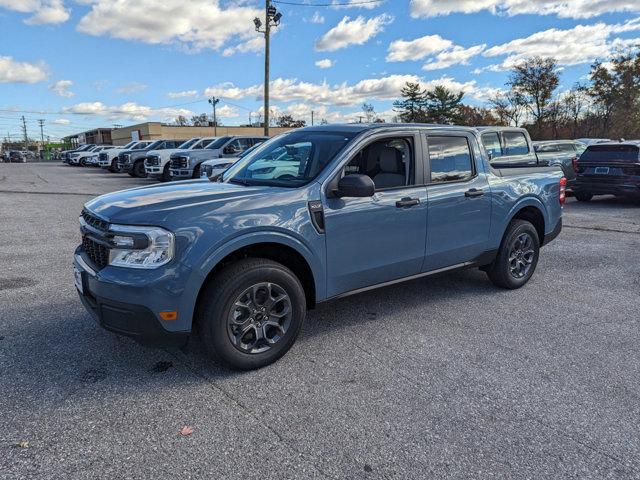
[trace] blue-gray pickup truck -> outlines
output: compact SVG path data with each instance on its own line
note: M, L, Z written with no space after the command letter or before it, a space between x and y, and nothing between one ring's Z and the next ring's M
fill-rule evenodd
M311 126L270 139L227 170L218 181L196 180L138 188L103 195L87 203L79 217L82 240L74 255L75 282L82 302L104 328L148 344L181 345L197 331L208 352L232 367L242 369L258 368L274 361L288 351L300 331L307 310L324 301L428 275L470 267L482 268L495 285L514 290L530 280L538 261L540 248L560 234L566 181L557 167L498 169L490 166L478 132L474 128L401 124Z

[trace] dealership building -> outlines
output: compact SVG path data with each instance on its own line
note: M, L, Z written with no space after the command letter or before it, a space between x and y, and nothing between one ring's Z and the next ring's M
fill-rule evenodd
M101 128L83 132L66 137L64 140L74 145L79 145L88 143L118 145L124 145L133 140L154 140L158 139L187 140L194 137L229 136L236 135L259 136L263 135L263 127L225 126L181 126L156 122L147 122L129 126L110 129ZM277 127L270 127L270 136L276 135L291 130L291 128Z

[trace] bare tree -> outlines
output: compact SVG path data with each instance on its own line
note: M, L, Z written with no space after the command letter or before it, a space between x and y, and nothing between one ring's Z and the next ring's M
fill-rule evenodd
M499 93L489 98L489 105L494 111L500 124L505 125L519 126L521 118L524 113L523 111L524 107L518 100L517 95L510 91L509 92Z
M559 84L559 77L556 60L552 58L544 58L536 56L525 60L515 66L512 72L508 83L516 97L518 103L524 105L533 118L538 134L543 130L543 124L548 113L548 108L554 93Z

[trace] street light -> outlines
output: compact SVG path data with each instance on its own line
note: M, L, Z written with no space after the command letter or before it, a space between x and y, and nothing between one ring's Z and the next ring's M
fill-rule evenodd
M216 110L216 106L220 101L220 99L218 99L214 96L213 96L207 101L213 106L213 110L214 130L214 136L217 136L217 123Z
M270 35L271 27L275 27L279 25L282 18L282 13L278 12L276 7L271 4L270 0L265 0L265 19L264 30L260 30L263 25L261 19L256 17L253 21L257 32L265 34L265 58L264 93L264 135L269 136L269 104L270 56Z

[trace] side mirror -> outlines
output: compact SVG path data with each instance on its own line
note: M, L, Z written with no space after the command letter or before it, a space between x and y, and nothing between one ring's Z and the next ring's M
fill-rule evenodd
M351 174L343 177L339 180L336 195L338 197L370 197L374 195L375 191L375 185L373 181L369 176L360 174Z

